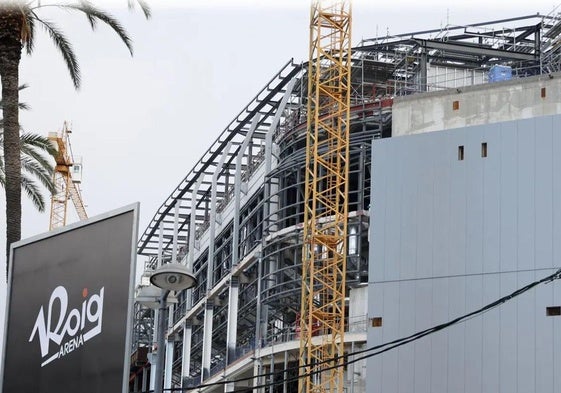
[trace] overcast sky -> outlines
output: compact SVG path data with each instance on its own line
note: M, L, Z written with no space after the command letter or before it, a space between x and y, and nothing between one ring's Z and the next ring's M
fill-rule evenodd
M20 82L30 85L20 96L32 109L21 114L20 121L25 130L43 134L61 129L64 120L71 122L73 131L71 138L74 155L83 159L83 177L82 192L88 214L93 216L136 201L141 203L140 234L144 230L157 209L226 126L279 69L293 57L296 63L307 60L309 0L261 1L233 1L147 0L153 6L153 18L147 22L140 12L128 12L124 6L126 0L100 1L122 22L134 40L134 58L111 30L101 26L92 34L85 17L51 9L42 15L58 24L71 41L78 57L82 73L82 88L75 92L61 57L44 32L38 30L35 53L31 56L22 55ZM363 1L353 2L353 44L364 38L422 30L539 13L547 14L557 5L555 1L459 1ZM28 203L24 203L22 238L48 231L49 213L40 214ZM0 198L0 250L4 250L5 238L4 193ZM0 279L0 311L5 297L5 282ZM3 251L0 260L5 263Z

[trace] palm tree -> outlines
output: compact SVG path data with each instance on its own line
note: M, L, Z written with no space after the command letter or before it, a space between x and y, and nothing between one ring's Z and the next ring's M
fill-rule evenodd
M40 17L40 10L45 7L55 7L84 14L92 29L95 29L98 22L104 23L117 33L132 55L132 42L123 26L111 15L95 6L87 0L78 0L74 3L64 4L36 4L32 1L26 0L0 0L0 76L2 91L4 130L4 139L3 144L5 171L6 217L6 256L9 261L9 254L10 244L20 239L21 235L21 173L22 163L20 155L19 115L18 111L19 93L19 65L23 47L29 55L33 51L36 26L40 26L46 31L61 54L76 89L80 87L80 72L78 62L70 43L64 34L55 24ZM150 10L144 0L136 0L147 18L150 18ZM132 0L128 0L129 8L133 6Z
M55 190L55 184L53 180L54 167L53 162L49 157L55 158L57 154L57 150L49 139L41 135L27 132L20 136L21 159L21 166L22 170L21 179L21 188L31 200L34 205L40 212L44 212L46 206L44 198L36 179L52 194ZM5 188L5 175L3 155L0 151L0 186ZM0 145L3 145L3 131L0 131Z

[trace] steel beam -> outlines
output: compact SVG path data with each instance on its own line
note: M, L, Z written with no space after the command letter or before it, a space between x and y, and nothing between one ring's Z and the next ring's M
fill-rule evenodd
M480 57L482 56L495 57L505 59L528 61L533 61L537 59L536 55L504 50L489 48L477 45L457 42L446 42L431 40L415 40L420 46L429 49L434 49L456 53L467 54Z

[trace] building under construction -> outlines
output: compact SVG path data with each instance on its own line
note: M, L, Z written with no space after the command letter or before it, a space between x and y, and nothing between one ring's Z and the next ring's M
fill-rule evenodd
M253 391L254 385L270 392L296 392L298 384L302 274L302 237L304 218L308 66L288 61L227 126L160 207L139 240L138 255L146 257L145 276L162 264L176 260L190 267L198 278L198 287L178 293L169 313L164 388L181 390L206 385L198 391ZM350 354L365 349L379 338L369 331L382 326L381 312L371 306L373 257L385 259L383 252L375 252L377 244L386 244L387 238L377 239L370 227L379 216L372 214L377 189L387 186L372 180L372 141L380 138L561 113L561 96L552 87L561 68L561 21L557 14L540 14L362 40L352 51L350 150L349 156L345 332L345 351ZM131 369L131 391L146 391L153 388L154 330L154 313L147 305L136 304ZM367 392L367 375L377 375L380 364L363 359L344 366L345 392ZM534 110L519 91L529 82L541 94ZM504 95L509 103L516 96L516 106L502 113ZM482 109L462 112L483 103L491 103ZM379 391L394 391L391 383ZM376 233L384 234L382 221ZM391 255L399 257L397 248Z

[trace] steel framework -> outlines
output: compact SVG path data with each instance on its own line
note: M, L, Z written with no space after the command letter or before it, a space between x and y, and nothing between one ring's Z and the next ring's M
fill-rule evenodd
M336 367L323 371L327 367L342 365L344 350L346 261L347 246L349 147L351 74L351 8L350 1L341 0L329 2L313 1L311 11L308 86L305 188L301 311L300 320L300 372L299 392L343 392L344 367Z
M147 257L145 271L150 272L158 262L181 261L192 267L199 281L199 287L180 294L173 315L174 358L166 363L166 372L171 369L173 388L187 388L228 379L229 390L246 391L250 388L245 381L233 383L232 379L276 373L254 378L254 385L276 382L284 374L282 391L297 392L296 369L299 359L300 315L307 121L308 63L300 64L288 61L263 86L219 134L217 138L171 191L147 226L138 244L138 253ZM495 64L512 66L513 79L561 69L561 15L533 15L485 22L368 39L353 49L349 171L346 289L345 331L346 351L366 348L365 332L368 320L362 303L353 301L368 279L371 143L373 138L389 137L391 133L393 98L401 96L486 83L488 70ZM359 391L364 376L354 372L364 366L354 362L346 368L347 390ZM150 335L152 323L150 316L136 314L136 327ZM136 338L134 349L139 350L153 341ZM203 389L208 393L224 392L224 387L219 385ZM316 321L314 339L319 341L320 335ZM149 365L135 377L148 375ZM252 134L252 124L258 115L260 119ZM475 54L474 47L481 48L484 55ZM287 351L280 343L291 343Z

